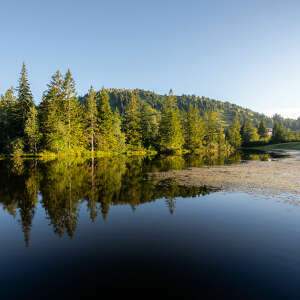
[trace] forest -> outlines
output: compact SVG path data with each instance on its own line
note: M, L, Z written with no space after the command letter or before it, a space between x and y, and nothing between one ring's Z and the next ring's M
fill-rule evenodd
M11 87L0 98L0 151L2 155L22 156L26 155L53 156L73 155L80 156L101 156L117 154L176 153L192 152L197 153L230 153L242 146L258 143L275 143L300 140L300 118L296 120L284 119L278 115L270 118L228 102L223 102L203 97L189 96L185 95L175 96L171 89L168 95L159 95L152 92L137 89L133 90L119 89L104 89L96 90L91 86L87 94L83 96L78 96L73 76L69 70L63 75L59 70L54 74L41 98L39 105L35 104L28 79L26 65L23 63L17 88ZM272 137L268 132L269 127L273 128Z

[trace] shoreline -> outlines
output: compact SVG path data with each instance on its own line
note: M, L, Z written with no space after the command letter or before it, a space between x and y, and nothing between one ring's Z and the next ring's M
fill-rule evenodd
M241 191L250 194L256 194L270 196L283 196L291 198L300 197L300 151L285 149L283 152L280 148L280 152L273 149L272 153L285 153L290 156L286 158L270 159L267 161L247 161L243 163L229 165L215 166L194 167L181 170L172 170L164 172L160 172L148 173L151 178L160 180L169 179L173 179L177 184L190 187L208 186L226 192L236 192Z

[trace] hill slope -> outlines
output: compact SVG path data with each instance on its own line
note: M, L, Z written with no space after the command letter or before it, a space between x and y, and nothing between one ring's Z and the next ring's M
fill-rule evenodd
M179 109L187 111L190 104L197 105L201 113L205 111L214 110L219 112L220 118L225 126L232 122L236 113L238 113L241 121L245 119L252 119L254 124L255 124L265 118L268 127L273 127L274 122L282 122L284 126L293 130L300 130L300 117L296 120L283 118L279 115L275 115L271 118L265 115L226 101L224 102L205 97L201 97L193 95L182 95L180 96L176 96L177 102ZM162 105L167 95L161 95L153 92L140 89L131 90L125 89L106 89L110 97L110 103L114 111L116 107L122 113L127 103L129 96L132 91L134 92L140 104L148 104L157 111L161 111Z

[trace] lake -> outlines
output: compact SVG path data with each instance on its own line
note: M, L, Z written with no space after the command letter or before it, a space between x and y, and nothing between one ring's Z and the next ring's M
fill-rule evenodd
M106 296L128 295L132 298L151 296L156 298L176 296L201 299L300 299L300 207L278 198L246 193L241 191L227 192L209 186L189 187L178 185L174 180L155 180L147 175L154 172L219 164L243 163L249 159L268 160L268 154L242 153L231 157L214 159L194 156L177 156L146 158L107 158L91 160L69 159L46 161L17 159L0 161L0 277L1 299L72 299L76 296L90 299L94 293L99 298Z

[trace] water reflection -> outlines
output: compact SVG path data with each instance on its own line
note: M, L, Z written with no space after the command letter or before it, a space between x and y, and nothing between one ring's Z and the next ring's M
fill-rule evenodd
M130 205L133 211L138 205L164 198L167 208L172 215L176 209L176 197L195 197L201 195L206 195L216 190L209 187L197 187L189 188L181 186L170 180L158 181L148 180L146 176L147 172L160 171L207 165L240 162L245 159L245 154L240 153L230 157L175 156L148 158L137 157L133 158L124 157L99 159L95 160L65 159L50 161L26 160L18 159L6 161L0 161L0 201L3 209L20 222L24 235L25 245L29 246L30 232L38 200L45 211L50 225L56 234L61 237L67 234L71 239L75 233L79 217L80 208L83 202L86 202L90 218L93 223L100 215L105 220L108 216L110 207L116 205ZM247 154L249 159L265 159L265 157L257 154Z

